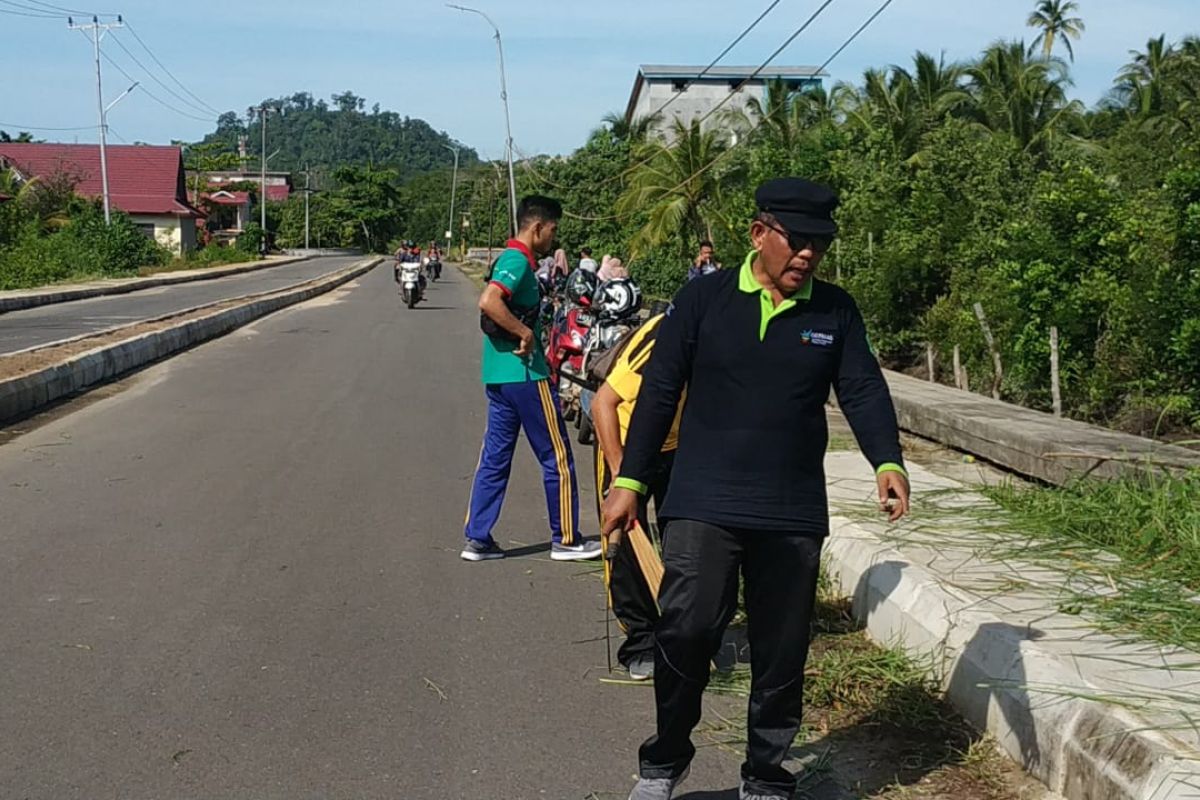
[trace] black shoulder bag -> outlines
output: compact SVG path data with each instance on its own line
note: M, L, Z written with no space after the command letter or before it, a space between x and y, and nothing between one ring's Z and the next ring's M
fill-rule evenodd
M480 311L480 327L483 333L491 338L518 343L518 337L501 327L484 312ZM540 303L530 308L521 308L512 304L507 296L504 301L507 308L521 323L534 331L540 310ZM484 276L485 283L491 283L493 271L499 257L497 257L489 266Z

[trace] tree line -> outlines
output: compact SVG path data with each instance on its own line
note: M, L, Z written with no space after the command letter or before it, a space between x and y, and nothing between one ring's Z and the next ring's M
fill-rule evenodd
M951 384L950 353L957 346L972 388L984 392L993 384L994 360L974 307L984 309L1004 371L997 390L1004 399L1039 408L1050 408L1050 331L1057 328L1064 408L1073 416L1143 433L1196 432L1200 416L1200 38L1153 38L1120 70L1103 102L1090 109L1070 98L1072 43L1085 29L1074 2L1042 0L1029 19L1038 30L1033 42L998 41L968 62L956 63L919 51L909 63L867 70L858 81L793 92L782 82L770 83L764 97L710 125L610 115L570 156L523 159L518 168L518 192L539 191L559 196L569 213L559 228L563 244L623 255L646 290L666 296L679 286L700 239L712 239L725 265L737 264L746 251L753 187L768 177L794 173L834 185L841 195L840 240L823 265L824 278L842 282L859 300L882 358L893 368L923 371L928 346L936 352L938 378ZM467 169L459 187L460 206L470 219L469 242L500 241L507 230L504 179L496 163ZM424 220L420 236L437 237L443 229L450 174L439 172L414 178L402 191L408 220Z

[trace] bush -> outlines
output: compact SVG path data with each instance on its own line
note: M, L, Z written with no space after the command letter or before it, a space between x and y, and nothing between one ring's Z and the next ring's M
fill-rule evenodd
M0 249L0 289L28 288L71 279L135 276L142 267L164 265L170 257L167 250L148 238L121 212L113 212L111 225L105 224L102 212L94 202L75 201L69 210L67 224L60 230L43 236L32 221L22 227L11 246Z
M188 252L184 256L173 259L167 268L171 270L182 270L221 266L227 264L243 263L257 260L259 256L256 252L246 252L234 246L225 246L214 244L210 244L199 249Z
M243 253L256 255L261 252L264 239L264 232L258 224L254 223L249 223L235 241L234 248Z

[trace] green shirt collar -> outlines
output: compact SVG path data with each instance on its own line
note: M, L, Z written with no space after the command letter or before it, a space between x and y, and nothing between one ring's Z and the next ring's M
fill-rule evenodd
M758 251L750 250L739 272L738 285L739 290L748 294L759 293L760 301L760 341L764 340L769 323L775 317L794 307L798 300L811 300L813 279L811 277L802 288L790 297L784 299L776 306L770 291L764 288L754 276L752 265Z
M752 249L747 255L739 272L738 288L745 293L764 292L770 300L770 292L762 287L753 273L753 262L758 252ZM813 281L811 277L803 287L788 299L793 300L811 300Z

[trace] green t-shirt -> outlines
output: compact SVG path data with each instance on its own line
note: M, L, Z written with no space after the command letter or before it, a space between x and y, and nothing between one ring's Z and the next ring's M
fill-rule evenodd
M513 354L519 343L508 339L499 339L484 335L481 364L483 384L515 383L541 380L549 377L549 372L541 345L540 330L535 322L533 352L525 357L519 357ZM497 258L490 282L502 288L511 307L526 309L538 306L541 296L536 277L527 257L521 250L511 246Z

